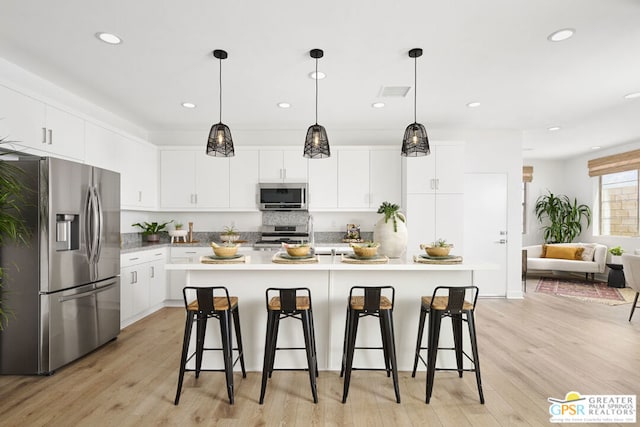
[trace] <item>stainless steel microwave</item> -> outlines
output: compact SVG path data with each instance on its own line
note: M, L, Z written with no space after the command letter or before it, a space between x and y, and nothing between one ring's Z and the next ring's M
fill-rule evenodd
M308 188L307 183L260 183L258 186L258 197L259 209L265 211L277 211L300 210L306 211L308 208Z

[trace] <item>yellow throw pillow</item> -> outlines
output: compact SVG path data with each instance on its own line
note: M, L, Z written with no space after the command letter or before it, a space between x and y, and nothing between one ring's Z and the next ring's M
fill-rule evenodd
M582 254L585 249L581 247L567 246L562 246L548 245L545 252L544 257L547 258L551 258L573 260L582 260Z

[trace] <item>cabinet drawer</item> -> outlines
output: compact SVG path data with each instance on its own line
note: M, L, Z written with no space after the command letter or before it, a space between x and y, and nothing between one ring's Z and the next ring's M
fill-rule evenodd
M143 251L121 254L121 268L144 263L148 262L152 262L162 260L166 260L166 248L159 248L157 249L147 250Z

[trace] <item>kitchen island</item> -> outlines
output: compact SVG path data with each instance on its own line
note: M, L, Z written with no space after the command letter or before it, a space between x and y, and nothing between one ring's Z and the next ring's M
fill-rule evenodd
M226 286L231 295L238 296L245 360L248 370L261 371L267 320L265 290L269 287L307 287L311 290L318 356L319 370L340 370L348 293L353 285L371 286L392 285L396 290L394 316L398 362L400 370L408 370L412 368L421 296L431 295L437 285L473 285L474 271L498 268L486 263L466 262L458 264L429 264L413 263L413 253L404 258L389 260L388 264L345 264L339 255L320 255L317 263L305 264L280 264L272 262L275 251L241 251L248 262L235 264L201 264L199 256L171 259L166 266L167 271L186 271L185 286ZM301 323L286 319L280 325L278 347L300 347L303 343ZM381 346L379 326L377 320L367 318L360 321L357 346ZM304 351L281 351L276 354L275 368L305 367L306 362ZM361 350L355 352L354 367L385 367L382 351ZM218 327L213 325L207 329L207 338L213 346L219 344ZM444 323L441 341L445 347L452 341ZM222 362L218 355L204 359L214 367L220 367ZM445 353L447 363L451 360Z

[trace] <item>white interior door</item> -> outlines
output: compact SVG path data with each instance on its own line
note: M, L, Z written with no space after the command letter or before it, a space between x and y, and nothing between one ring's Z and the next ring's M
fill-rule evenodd
M498 265L498 270L477 271L474 275L474 282L480 289L480 296L506 296L507 288L507 175L503 174L477 173L479 174L465 174L465 197L464 204L465 208L464 223L464 259L473 262L485 262Z

